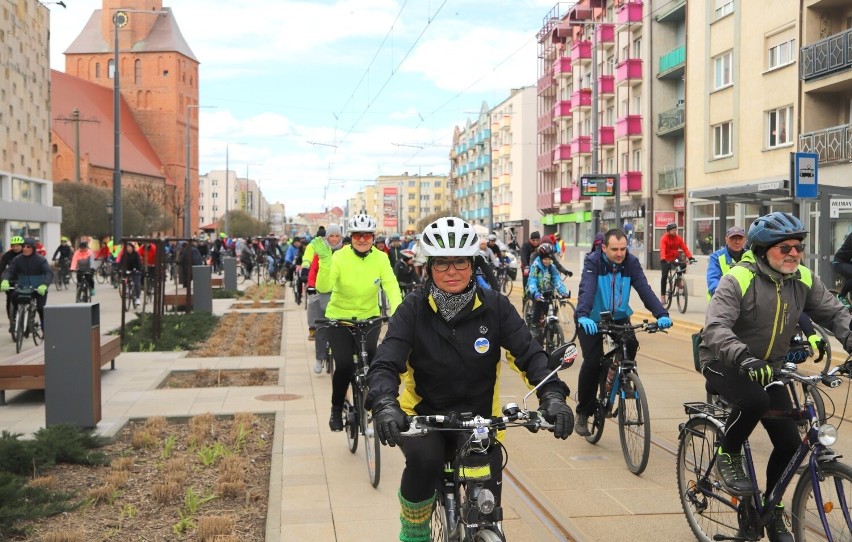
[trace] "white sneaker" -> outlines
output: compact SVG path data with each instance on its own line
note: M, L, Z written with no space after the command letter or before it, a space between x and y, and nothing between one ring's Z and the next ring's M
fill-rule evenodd
M323 361L321 360L316 360L315 364L314 369L315 374L321 374L323 369Z
M139 297L133 300L134 308L138 308L140 303Z

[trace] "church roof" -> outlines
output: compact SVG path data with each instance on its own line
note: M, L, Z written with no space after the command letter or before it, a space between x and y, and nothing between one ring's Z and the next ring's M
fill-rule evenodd
M91 165L114 170L114 142L115 126L113 120L113 90L103 86L51 69L51 109L54 120L52 124L53 133L70 147L74 149L74 124L65 119L72 119L74 107L79 110L80 155L88 155ZM120 147L121 171L156 177L167 178L163 165L123 97L121 103Z
M164 6L163 10L169 12L164 15L156 17L156 21L149 35L132 45L132 52L177 52L193 60L198 61L188 44L183 37L176 20L170 9ZM101 31L102 9L94 11L85 27L63 54L85 54L108 53L113 51L113 44L109 43Z

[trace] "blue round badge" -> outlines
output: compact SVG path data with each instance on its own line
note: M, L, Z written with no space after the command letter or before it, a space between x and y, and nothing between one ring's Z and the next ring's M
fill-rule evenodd
M483 337L476 340L474 344L474 348L478 353L483 354L487 352L490 348L490 342L485 338Z

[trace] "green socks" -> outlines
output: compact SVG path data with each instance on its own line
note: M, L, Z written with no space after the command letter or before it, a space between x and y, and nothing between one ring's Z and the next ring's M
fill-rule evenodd
M428 499L421 502L414 503L407 500L398 492L401 509L400 515L401 527L399 539L402 542L429 542L431 533L430 528L430 522L434 497Z

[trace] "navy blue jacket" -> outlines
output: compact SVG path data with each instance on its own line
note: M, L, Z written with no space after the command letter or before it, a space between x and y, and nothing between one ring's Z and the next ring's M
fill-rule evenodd
M621 320L629 317L632 313L629 303L630 288L633 287L638 293L645 307L658 319L669 314L651 289L638 259L628 252L624 261L620 264L611 263L602 251L596 250L586 256L581 277L576 312L577 318L586 317L600 323L600 312L609 310L615 320Z

